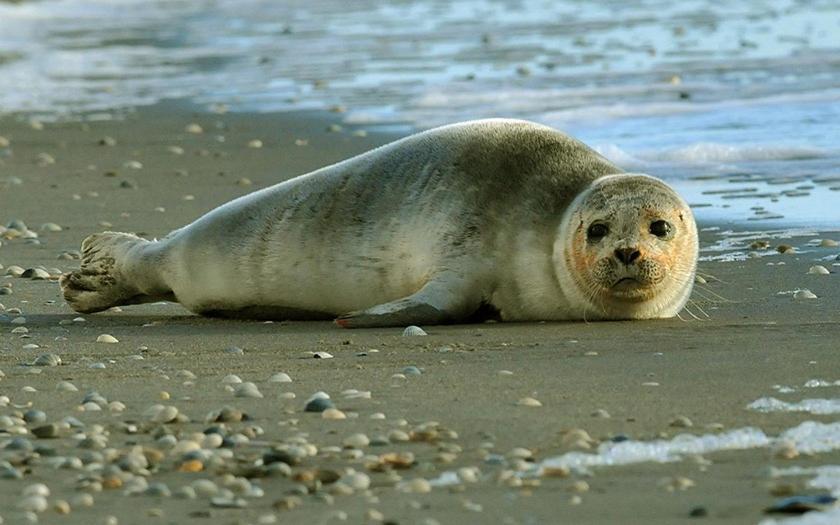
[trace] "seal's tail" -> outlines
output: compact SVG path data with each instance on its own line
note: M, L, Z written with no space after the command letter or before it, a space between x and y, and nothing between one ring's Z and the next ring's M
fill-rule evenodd
M141 244L146 244L151 242L132 234L112 232L104 232L86 237L81 245L82 255L80 269L61 276L60 283L64 298L74 310L83 313L91 313L101 311L117 305L134 303L136 296L141 295L140 291L131 281L126 274L126 260L131 249Z

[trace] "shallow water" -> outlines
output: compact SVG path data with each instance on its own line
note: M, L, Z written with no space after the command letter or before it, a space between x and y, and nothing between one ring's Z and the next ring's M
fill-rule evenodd
M464 119L497 116L530 118L566 130L587 142L626 169L649 172L670 179L693 205L701 221L743 221L816 227L840 224L840 145L840 4L832 0L758 0L746 2L636 0L628 2L476 0L463 1L423 0L390 2L322 0L315 2L299 0L110 1L50 0L0 5L0 112L27 112L52 116L148 104L167 98L190 98L202 104L226 104L234 110L271 111L344 106L347 124L407 131Z

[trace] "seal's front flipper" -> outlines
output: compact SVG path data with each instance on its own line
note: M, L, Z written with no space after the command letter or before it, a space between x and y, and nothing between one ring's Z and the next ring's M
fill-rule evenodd
M453 317L445 312L431 305L414 301L410 298L379 305L363 311L353 312L338 317L335 321L339 326L346 328L378 327L395 326L404 326L416 324L441 324L453 321Z
M469 285L459 277L447 276L430 281L419 291L411 296L356 312L352 312L338 317L335 321L340 327L349 328L400 326L424 324L429 325L451 323L465 318L477 309L481 303L481 294L477 293L478 287Z

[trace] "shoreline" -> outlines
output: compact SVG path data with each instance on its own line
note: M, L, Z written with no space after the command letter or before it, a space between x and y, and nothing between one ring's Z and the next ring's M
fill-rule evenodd
M761 257L699 265L709 281L693 297L710 318L637 322L485 324L426 327L429 337L402 337L400 329L343 330L323 321L270 323L199 318L172 304L128 306L119 311L80 317L63 304L56 282L1 276L14 293L0 296L0 393L10 398L0 417L41 409L51 424L73 415L84 427L60 427L58 439L37 439L29 432L40 424L25 423L26 434L0 433L0 447L20 436L60 457L85 457L92 483L81 489L79 469L54 469L47 451L3 448L0 455L23 479L0 479L0 515L10 524L23 517L16 507L24 486L40 482L52 489L44 522L91 523L116 515L120 523L189 522L194 517L254 523L271 514L278 521L329 522L374 523L389 519L402 523L551 523L676 523L701 506L707 523L758 523L788 481L794 493L811 493L804 478L774 479L768 468L839 464L840 450L786 459L766 448L719 452L672 463L645 463L517 483L509 473L570 451L589 453L620 436L639 441L718 433L753 426L774 437L806 420L834 423L837 414L765 413L745 409L749 403L767 396L794 402L804 398L836 397L840 387L804 388L809 380L838 381L837 342L840 338L840 267L832 266L840 248L812 246L812 238L800 235L784 241L800 253L779 254L774 239ZM195 113L178 104L137 110L118 121L44 123L40 131L14 117L0 118L0 134L10 140L12 155L0 153L0 224L20 218L38 235L38 244L22 239L2 239L0 275L10 266L67 270L79 264L62 256L77 249L84 236L107 228L161 236L233 198L389 142L391 134L354 135L355 128L336 129L329 113L279 114ZM229 449L232 459L206 445L200 472L183 471L183 451L167 445L169 433L186 448L211 426L204 417L226 405L245 410L251 420L225 422L224 436L241 441ZM242 495L245 508L215 508L208 497L177 498L177 490L202 478L234 491L225 473L233 473L264 492L264 496ZM285 470L263 472L256 464L268 451L302 441L318 449ZM157 461L145 472L121 471L119 487L109 486L110 454L129 455L136 445ZM477 481L425 492L415 479L431 480L456 469L478 469ZM333 421L302 410L306 399L324 390L347 418ZM381 472L368 466L387 452L412 453L415 461L409 468ZM348 475L349 470L367 475L370 487L345 489L311 479ZM123 495L140 478L165 483L174 495ZM158 423L147 412L155 403L176 407L189 421ZM236 396L236 383L224 382L230 373L256 385L264 398ZM107 399L99 411L78 409L91 389ZM702 231L700 248L732 239L727 232ZM44 352L61 356L61 366L28 366ZM570 429L584 429L592 439L585 446L565 439ZM345 447L345 439L362 432L378 444ZM60 518L51 507L58 499L70 502L71 513ZM788 292L808 288L818 299L797 300ZM289 374L291 384L269 381L277 371ZM832 271L828 276L807 273L817 263ZM543 404L534 408L517 404L528 396ZM78 503L80 493L92 495L92 508ZM97 336L108 333L119 343L96 343ZM79 391L56 390L62 380L74 384ZM301 500L295 509L283 510L291 496ZM332 359L313 359L311 352L330 352ZM839 240L837 233L816 232L818 237ZM203 133L186 132L190 124L201 125ZM396 430L418 438L405 443ZM81 436L94 444L80 449ZM774 385L793 389L783 394Z

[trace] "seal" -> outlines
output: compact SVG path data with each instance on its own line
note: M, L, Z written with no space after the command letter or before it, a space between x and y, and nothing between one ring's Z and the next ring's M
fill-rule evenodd
M396 326L461 322L492 316L504 321L645 319L676 316L691 294L698 252L697 230L690 208L666 183L645 174L627 174L581 142L555 129L522 120L492 119L453 124L413 135L344 161L235 199L160 240L146 240L132 234L109 232L91 235L82 242L81 269L63 275L60 281L65 299L75 311L90 313L121 305L170 300L202 315L266 319L334 319L342 327Z

